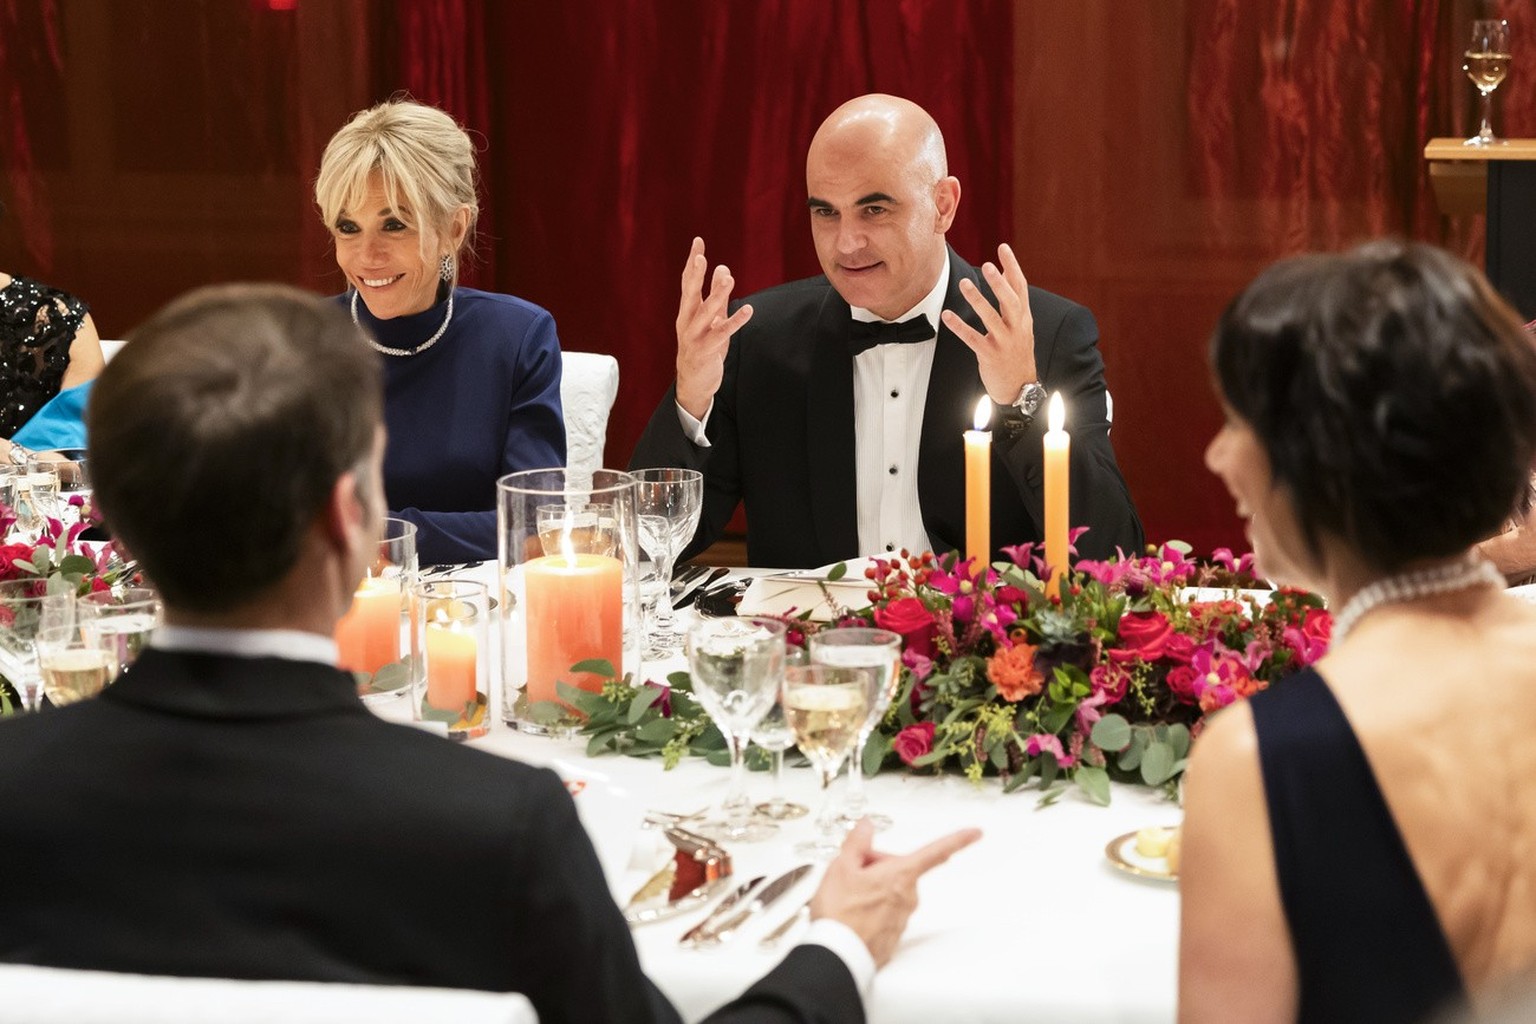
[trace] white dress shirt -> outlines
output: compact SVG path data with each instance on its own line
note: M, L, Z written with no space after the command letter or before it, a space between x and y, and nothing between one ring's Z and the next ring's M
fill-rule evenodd
M219 628L167 625L156 629L150 641L150 647L171 651L228 655L238 657L274 657L288 660L317 662L335 667L340 657L334 638L300 630Z
M922 314L935 332L935 337L920 343L875 345L853 358L856 508L859 549L864 555L907 550L916 553L933 547L924 527L918 491L918 459L926 397L950 270L950 261L947 249L941 271L928 295L896 319L886 322L865 308L850 307L853 321L897 323ZM705 430L714 402L700 421L677 405L679 420L686 435L698 446L709 447Z

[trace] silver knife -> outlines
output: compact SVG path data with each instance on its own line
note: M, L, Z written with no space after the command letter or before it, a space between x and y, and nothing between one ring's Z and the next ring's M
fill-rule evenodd
M810 909L809 900L797 908L794 912L772 931L760 940L759 947L765 950L772 949L780 941L798 924L809 917Z
M672 601L674 610L680 610L690 605L707 588L730 571L725 567L719 567L710 571L695 581L691 581L688 587Z
M790 870L759 890L745 908L694 937L690 945L711 945L724 942L752 918L774 903L792 889L813 867L809 864L804 864Z
M693 945L706 931L725 917L737 903L745 897L767 877L760 875L742 884L723 899L710 914L683 935L679 941L683 946Z

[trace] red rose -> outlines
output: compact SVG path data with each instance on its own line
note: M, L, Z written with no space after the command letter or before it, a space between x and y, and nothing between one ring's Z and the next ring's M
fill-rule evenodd
M1143 661L1152 662L1163 656L1170 638L1175 635L1173 627L1161 612L1129 612L1119 619L1119 642L1117 647L1109 652L1110 657L1120 661L1139 659Z
M0 546L0 580L12 580L26 577L32 574L16 568L14 564L17 559L30 561L33 551L31 546L23 544L5 544Z
M1196 693L1196 684L1199 678L1193 668L1188 665L1181 665L1170 670L1166 678L1167 686L1181 702L1188 704L1197 704L1199 699Z
M911 767L916 759L931 752L935 733L935 726L933 722L922 722L902 729L893 740L893 749L904 764Z
M1331 615L1327 610L1319 608L1309 608L1306 613L1301 626L1302 633L1310 640L1319 641L1326 645L1331 640L1332 620Z
M925 657L931 657L935 621L933 613L917 597L904 597L875 610L874 619L877 626L901 635L905 647Z

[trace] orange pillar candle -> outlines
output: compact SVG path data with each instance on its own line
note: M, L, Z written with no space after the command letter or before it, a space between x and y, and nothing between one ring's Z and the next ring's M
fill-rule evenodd
M990 401L984 395L977 404L974 420L975 429L964 433L966 481L966 554L975 569L985 568L990 562L991 555L990 536L990 478L991 432L984 429L990 417Z
M592 673L571 673L572 664L589 659L606 658L618 672L623 670L622 563L615 557L592 554L567 554L535 558L525 565L527 624L527 699L530 703L557 699L556 680L599 693L602 680Z
M1052 395L1049 406L1048 428L1043 441L1044 465L1044 535L1047 563L1051 572L1047 593L1059 593L1059 584L1068 567L1069 499L1069 470L1070 436L1064 428L1065 416L1063 400L1058 392Z
M335 636L339 651L338 665L345 670L375 673L385 665L398 661L400 657L401 608L401 592L399 579L365 578L359 585L350 608L337 624Z
M427 680L427 704L439 711L462 711L476 700L478 651L475 636L460 622L439 611L436 617L427 621L425 629Z

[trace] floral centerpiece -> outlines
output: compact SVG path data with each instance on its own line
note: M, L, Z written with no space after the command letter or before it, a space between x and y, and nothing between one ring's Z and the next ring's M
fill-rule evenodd
M1206 565L1191 558L1189 546L1173 541L1137 558L1077 562L1055 593L1045 585L1042 553L1030 544L1004 550L1009 560L979 568L957 556L926 553L876 560L867 571L869 606L861 611L837 610L832 625L872 625L901 634L904 644L901 691L863 754L866 770L897 764L917 773L957 769L975 782L995 775L1009 792L1036 780L1046 802L1059 798L1071 782L1097 803L1108 803L1111 779L1170 787L1178 780L1205 716L1316 660L1327 648L1331 621L1319 596L1297 590L1252 591L1251 558L1220 549ZM678 673L665 686L614 681L599 695L560 691L585 716L590 752L661 753L674 763L685 753L719 756L720 740L687 690L687 675ZM823 626L789 615L792 644Z

